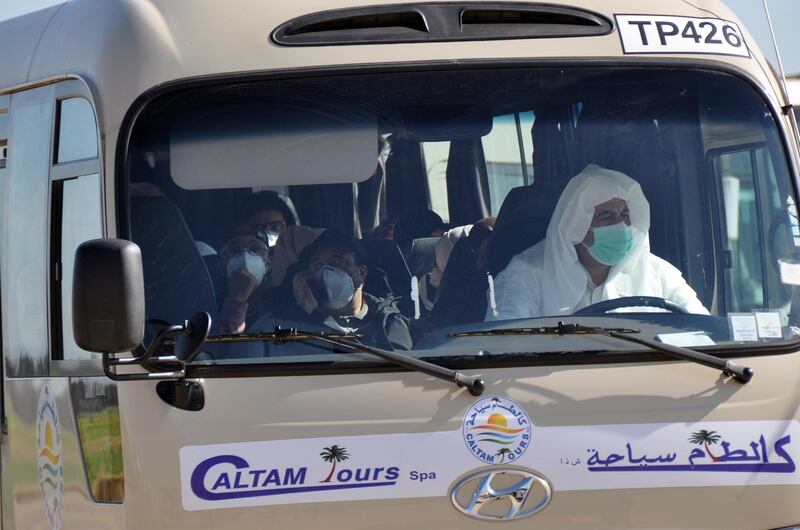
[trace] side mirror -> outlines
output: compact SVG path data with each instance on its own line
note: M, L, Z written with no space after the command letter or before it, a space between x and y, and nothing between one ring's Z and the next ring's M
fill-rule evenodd
M85 242L76 249L72 298L73 318L73 333L76 344L87 352L114 353L132 350L141 344L144 336L145 307L143 274L141 252L138 246L130 241L117 239L98 239Z

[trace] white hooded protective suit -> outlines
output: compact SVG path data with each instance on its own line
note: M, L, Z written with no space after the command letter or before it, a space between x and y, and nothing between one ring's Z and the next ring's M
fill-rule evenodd
M606 300L630 296L650 296L663 298L676 303L691 313L709 314L692 288L687 284L679 270L664 260L650 253L649 241L650 213L649 205L638 183L622 173L591 164L569 182L560 197L548 226L546 238L530 248L513 257L509 264L494 280L496 312L489 305L486 320L500 320L569 314L589 305ZM575 246L583 240L591 224L596 206L614 198L619 198L627 202L634 239L632 249L619 264L611 267L606 281L597 287L593 285L587 272L578 258Z

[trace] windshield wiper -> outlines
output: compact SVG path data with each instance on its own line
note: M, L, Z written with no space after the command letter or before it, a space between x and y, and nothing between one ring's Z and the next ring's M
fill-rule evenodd
M361 337L356 334L329 333L308 331L291 328L277 328L273 331L253 334L225 335L213 335L206 338L206 343L221 343L258 341L281 342L306 342L315 340L345 347L356 351L373 355L402 367L421 372L443 380L453 382L458 386L467 388L471 394L478 396L482 394L485 386L481 378L467 376L459 372L403 354L397 352L369 346L356 342Z
M566 324L560 321L556 326L498 329L453 333L449 334L450 337L499 336L558 335L572 335L576 334L601 335L645 346L655 351L680 359L687 360L720 370L726 375L741 383L747 383L753 378L753 372L751 368L741 366L731 361L682 347L657 342L635 336L640 330L629 328L609 328L585 326L578 324Z

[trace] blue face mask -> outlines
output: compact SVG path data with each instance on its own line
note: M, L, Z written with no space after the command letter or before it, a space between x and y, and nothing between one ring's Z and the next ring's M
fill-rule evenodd
M230 277L235 270L240 269L246 269L255 279L259 285L267 272L267 267L264 259L258 254L246 250L234 256L228 261L227 268L228 277Z
M633 244L633 234L630 226L622 222L614 225L601 227L591 227L594 237L594 241L591 246L584 245L587 249L590 255L598 262L605 265L612 266L619 264L629 253Z
M354 298L355 286L353 278L356 273L350 275L345 271L338 268L325 265L318 271L317 276L318 283L323 287L318 300L323 306L332 309L340 309L347 305Z

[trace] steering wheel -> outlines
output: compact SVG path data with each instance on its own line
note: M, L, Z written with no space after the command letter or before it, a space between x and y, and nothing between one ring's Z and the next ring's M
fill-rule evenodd
M613 310L628 307L653 307L667 310L673 313L687 314L686 309L674 302L659 297L647 296L630 296L602 301L585 307L573 313L573 315L601 315Z

